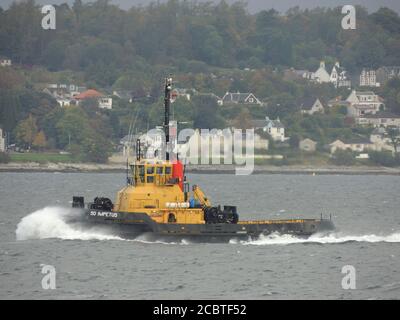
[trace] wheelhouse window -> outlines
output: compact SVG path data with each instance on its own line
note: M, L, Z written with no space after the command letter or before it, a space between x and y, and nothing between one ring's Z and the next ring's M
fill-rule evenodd
M161 166L156 168L156 173L160 175L164 174L163 173L163 167Z
M165 168L165 173L166 175L171 174L171 167L167 166Z
M154 167L152 166L148 166L147 169L147 174L154 174Z
M153 183L154 181L154 176L147 176L147 183Z
M143 165L140 165L139 168L139 174L140 180L143 184L144 181L145 169Z

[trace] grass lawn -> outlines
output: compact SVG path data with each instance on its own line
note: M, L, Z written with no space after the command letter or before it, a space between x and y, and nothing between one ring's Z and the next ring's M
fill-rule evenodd
M11 153L10 156L11 162L32 162L45 163L49 162L56 163L60 163L77 162L77 158L76 160L72 155L67 154L51 153Z

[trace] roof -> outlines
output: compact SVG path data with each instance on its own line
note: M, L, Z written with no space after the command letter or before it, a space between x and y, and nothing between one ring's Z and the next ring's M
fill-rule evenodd
M283 124L280 122L279 118L275 120L270 120L267 116L266 118L266 126L277 128L284 128Z
M132 135L127 135L123 137L120 141L120 144L128 144L128 143L133 145L134 144L135 144L137 139L142 135L140 134L130 134Z
M93 89L89 89L89 90L83 92L73 97L76 98L74 99L80 100L92 98L96 98L104 96L103 94Z
M379 128L376 128L373 130L371 134L374 135L382 135L386 134L386 129L382 127L377 127Z
M355 91L355 93L357 96L364 95L377 95L372 91Z
M320 100L321 104L322 104L321 100L319 98L311 97L305 97L301 102L301 109L304 110L311 110L311 109L314 105L317 100Z
M121 90L116 90L118 91L114 91L113 94L121 99L125 100L129 100L133 98L134 96L132 92L133 91Z
M308 142L313 144L317 144L317 142L309 138L304 138L306 139L303 139L299 142L303 143Z
M395 73L400 74L400 66L384 66L380 68L377 70L381 69L385 71L386 72L390 73L392 71Z
M238 93L233 93L227 92L222 99L227 102L232 101L230 102L241 103L245 103L247 98L251 95L253 95L255 98L254 94L250 93L242 93L236 92ZM258 100L257 97L256 99Z
M338 139L332 142L331 144L332 144L337 141L339 141L345 144L371 144L370 140L368 138L362 137L352 137L354 138L346 139Z
M362 116L358 117L361 118L387 118L400 119L400 116L389 112L378 112L380 113L372 114L366 114Z
M267 122L265 119L260 120L256 119L258 120L253 120L252 122L252 126L257 129L258 128L264 128L266 126Z

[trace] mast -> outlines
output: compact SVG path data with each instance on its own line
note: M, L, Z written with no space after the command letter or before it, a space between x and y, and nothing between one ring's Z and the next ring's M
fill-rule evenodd
M169 131L170 105L171 101L172 81L172 77L169 77L165 79L165 87L164 108L164 131L166 139L166 160L169 161L170 159L169 141L170 137L169 138L170 133Z

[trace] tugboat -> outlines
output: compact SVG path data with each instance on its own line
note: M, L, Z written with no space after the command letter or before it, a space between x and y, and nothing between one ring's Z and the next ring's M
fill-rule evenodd
M85 199L80 196L73 196L72 207L83 210L85 222L92 224L104 224L109 226L123 237L132 238L144 233L151 233L157 236L164 236L184 238L194 238L208 241L223 240L235 238L246 239L274 233L289 234L297 236L307 237L317 232L333 230L334 225L331 219L301 219L241 221L237 212L237 207L232 205L214 206L198 185L190 186L186 178L184 165L177 159L170 160L170 114L170 109L172 86L172 77L165 80L164 114L165 154L165 159L146 159L142 157L140 140L136 140L136 154L135 161L127 165L127 185L117 193L115 204L109 198L97 197L85 206Z

